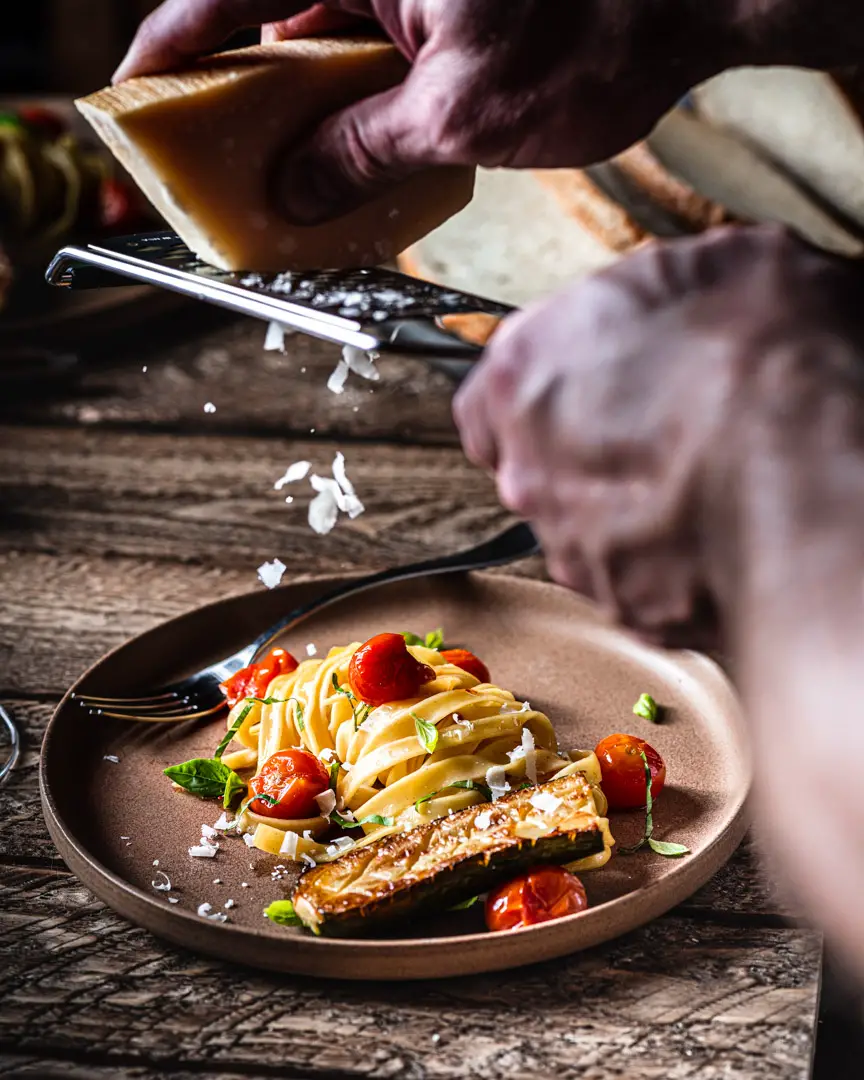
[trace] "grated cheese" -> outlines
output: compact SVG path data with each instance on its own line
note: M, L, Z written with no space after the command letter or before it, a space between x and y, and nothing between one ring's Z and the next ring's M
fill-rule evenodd
M264 344L264 351L277 351L285 353L285 337L297 333L293 327L273 321L271 321L268 326Z
M103 760L113 763L119 763L121 759L117 756L112 754L110 755L104 755Z
M204 413L212 414L216 412L216 406L211 402L207 402L204 406Z
M334 527L338 517L339 507L336 497L332 489L323 486L315 489L319 492L310 503L308 513L308 522L313 531L319 535L327 535ZM321 478L314 476L311 479L313 487ZM330 482L336 487L335 481Z
M550 792L539 791L533 794L529 801L532 806L544 813L552 813L561 803L561 799Z
M336 367L328 378L327 389L335 394L342 394L344 390L350 370L344 359L340 359Z
M490 789L494 801L500 798L510 791L510 786L506 778L506 767L502 765L490 766L486 773L486 784Z
M317 648L315 644L309 643L306 647L307 656L314 657L317 653Z
M475 817L474 821L475 827L481 830L488 829L491 823L492 814L490 810L484 810Z
M279 854L284 854L296 860L297 855L299 836L294 832L290 831L286 831L285 835L279 850Z
M303 460L295 462L288 466L285 473L274 485L274 489L279 491L288 484L305 479L309 472L312 464L308 461Z
M170 879L164 871L158 870L156 876L151 882L151 886L158 891L170 891L172 887Z
M189 847L188 854L193 857L200 858L213 858L217 853L218 847L207 844L202 844Z
M287 568L277 557L271 562L262 564L257 571L258 576L262 583L269 589L273 589L279 585Z
M243 840L247 847L254 847L254 833L243 833Z
M235 906L235 901L232 899L227 899L224 904L224 909L229 910Z
M201 836L208 839L214 839L218 835L215 828L206 824L202 824L201 829Z
M336 806L336 794L332 789L328 789L315 796L315 800L323 817L329 817Z
M179 902L179 898L175 897L168 897L167 899L169 903L174 904L180 903Z
M230 821L228 819L227 815L223 810L223 812L214 824L212 829L221 831L233 827L236 821L236 818Z

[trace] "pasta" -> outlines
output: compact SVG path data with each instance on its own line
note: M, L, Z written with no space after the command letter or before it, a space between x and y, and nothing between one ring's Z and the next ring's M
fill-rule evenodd
M331 649L326 657L305 660L293 671L272 677L262 698L238 700L226 720L240 748L224 754L223 763L231 769L258 769L278 751L302 747L331 768L337 811L343 818L356 819L365 834L361 844L432 820L514 790L524 783L533 784L581 771L591 785L597 813L606 815L606 801L600 788L600 766L594 752L559 753L554 729L548 717L498 686L483 681L447 660L438 650L418 645L408 647L412 657L434 670L434 678L423 685L419 697L371 707L357 700L349 688L349 665L360 643ZM258 815L244 806L240 827L253 835L256 848L307 862L338 856L344 848L317 842L331 824L326 815L290 821ZM579 870L601 867L608 860L613 841L604 819L605 851L570 867Z

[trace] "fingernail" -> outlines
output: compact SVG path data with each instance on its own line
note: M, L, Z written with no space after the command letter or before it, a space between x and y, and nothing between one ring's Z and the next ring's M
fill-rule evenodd
M308 226L315 225L342 215L350 206L351 191L343 176L332 165L308 154L291 157L282 167L278 183L278 198L282 211L292 223Z

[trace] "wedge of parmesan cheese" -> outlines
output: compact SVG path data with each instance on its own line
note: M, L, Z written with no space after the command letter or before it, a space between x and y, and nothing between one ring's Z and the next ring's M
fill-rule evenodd
M461 167L436 168L416 174L385 194L336 221L312 227L291 226L280 214L273 180L281 158L326 117L356 101L392 88L404 78L409 65L394 46L378 40L324 38L273 43L219 54L182 73L139 77L103 90L75 103L168 223L201 259L222 269L267 272L363 267L387 261L462 209L473 197L474 170Z

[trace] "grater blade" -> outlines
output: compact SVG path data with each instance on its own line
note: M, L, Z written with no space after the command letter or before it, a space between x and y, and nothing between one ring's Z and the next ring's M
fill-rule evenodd
M276 322L327 341L368 350L465 361L477 360L482 354L482 346L458 333L459 320L452 317L480 315L500 320L514 310L511 306L444 287L383 268L298 273L264 274L222 271L200 261L174 232L164 231L112 239L103 243L64 247L54 258L45 275L49 284L63 288L88 289L143 282L263 320Z

